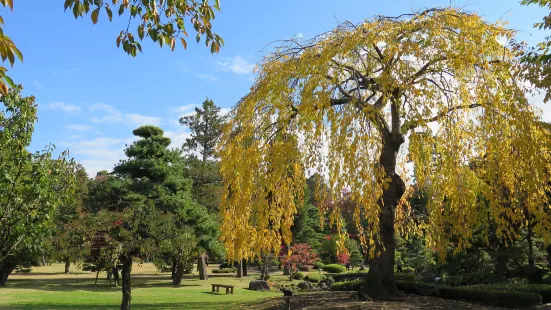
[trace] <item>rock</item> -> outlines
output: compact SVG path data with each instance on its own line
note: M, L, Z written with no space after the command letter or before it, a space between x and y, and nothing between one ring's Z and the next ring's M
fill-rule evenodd
M267 281L261 280L254 280L249 283L249 289L252 290L257 291L261 291L270 290L270 287Z
M326 283L324 282L319 282L317 286L321 289L327 289L328 287Z
M307 282L302 282L297 285L297 287L300 289L306 290L310 290L314 287L313 286L311 283Z

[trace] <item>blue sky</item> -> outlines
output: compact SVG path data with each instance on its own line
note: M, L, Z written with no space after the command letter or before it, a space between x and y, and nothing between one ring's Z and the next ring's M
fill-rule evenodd
M163 128L176 146L180 146L188 135L187 130L178 124L179 117L190 112L207 97L226 110L230 108L249 90L254 78L253 69L256 62L271 49L265 46L275 40L297 36L307 38L331 29L344 20L358 22L375 15L397 15L429 7L449 5L450 0L389 0L385 1L349 0L222 1L222 9L214 23L214 28L224 39L226 43L219 54L211 55L204 45L191 43L185 51L179 46L175 53L148 42L143 44L144 52L133 59L115 46L115 40L119 31L126 27L126 20L116 19L110 24L105 15L100 15L100 22L93 26L89 18L76 20L69 12L63 12L63 0L15 0L13 13L4 8L5 29L24 54L24 63L18 63L9 71L15 81L24 85L24 95L34 95L39 105L39 118L31 147L34 151L54 142L58 149L69 149L72 155L84 165L91 177L100 169L110 170L123 156L124 145L133 141L132 129L144 124L154 124ZM451 1L454 6L463 6L484 16L489 21L508 19L510 27L519 30L519 37L532 44L541 41L546 34L532 29L533 23L540 20L547 12L535 6L525 7L519 5L519 0L479 0L475 1Z

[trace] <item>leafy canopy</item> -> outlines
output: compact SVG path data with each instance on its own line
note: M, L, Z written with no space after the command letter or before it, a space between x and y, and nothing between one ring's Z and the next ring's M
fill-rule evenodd
M258 78L251 91L234 109L220 144L221 172L227 185L223 211L222 237L230 257L251 256L276 250L282 239L288 244L292 240L289 228L303 194L304 171L317 171L328 177L329 189L318 194L339 198L343 189L350 189L350 198L355 204L355 219L364 244L378 242L382 195L391 172L381 169L381 161L391 161L395 158L380 158L385 143L391 141L403 146L398 150L396 172L406 177L405 162L413 161L417 182L430 196L427 211L430 220L424 223L427 244L445 253L450 238L456 240L456 251L469 246L473 225L486 222L488 216L497 221L496 233L507 238L512 232L512 225L525 225L513 207L519 203L518 197L503 194L502 185L514 194L521 187L528 196L523 202L539 220L537 229L544 234L551 226L543 208L543 189L547 188L549 154L537 145L545 135L535 124L537 117L525 97L522 81L515 79L517 61L513 51L498 42L501 37L511 37L515 34L499 24L488 24L480 16L453 9L432 9L416 14L409 14L394 18L379 17L357 25L345 23L334 30L306 42L287 41L262 62ZM322 207L339 233L339 249L343 247L344 233L338 204L330 209ZM406 222L409 206L402 203L395 211L398 223ZM482 217L478 211L479 196L489 201L491 212ZM469 163L480 156L487 159L477 172L469 168ZM359 225L361 220L367 220L368 226ZM370 247L372 257L377 247Z

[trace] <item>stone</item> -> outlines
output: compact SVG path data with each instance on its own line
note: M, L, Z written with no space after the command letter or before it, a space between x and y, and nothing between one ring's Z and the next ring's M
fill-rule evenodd
M249 290L259 291L263 291L270 290L270 287L267 281L261 280L254 280L249 283Z
M307 282L300 282L297 286L297 288L305 290L310 290L314 287L313 286L311 283Z

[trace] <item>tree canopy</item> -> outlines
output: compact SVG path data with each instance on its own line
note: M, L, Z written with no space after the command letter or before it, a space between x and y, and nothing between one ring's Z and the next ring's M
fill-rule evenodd
M357 225L368 234L361 242L371 245L370 255L383 258L371 262L370 274L383 272L374 283L393 283L394 227L411 209L403 202L412 189L406 188L408 160L414 164L416 180L430 198L427 207L428 221L423 222L427 244L445 255L449 239L455 239L456 252L469 246L473 226L495 219L497 235L508 237L513 233L511 224L526 225L516 208L521 202L519 189L524 189L522 202L539 220L537 230L543 234L551 228L545 209L543 189L547 189L549 153L539 146L546 134L536 125L537 115L525 97L524 81L518 78L518 64L515 51L499 42L501 37L513 37L515 33L499 23L490 24L477 15L450 8L429 10L397 17L378 17L360 24L343 23L336 29L305 42L287 40L262 62L257 80L248 95L235 107L220 143L221 171L227 186L222 212L224 218L222 236L230 257L255 255L276 250L282 239L288 244L291 240L289 228L303 194L305 171L317 171L328 178L330 196L336 199L347 188L356 207L355 220L359 225L362 213L369 226ZM322 208L339 229L339 248L343 248L343 233L339 207L335 205L332 209ZM479 213L480 197L489 203L489 213ZM470 163L481 157L486 159L479 170L471 169Z

